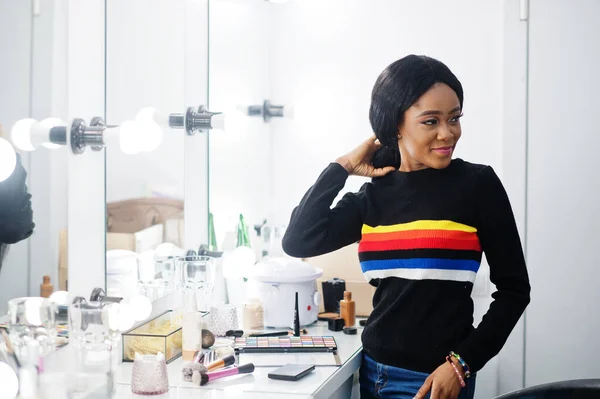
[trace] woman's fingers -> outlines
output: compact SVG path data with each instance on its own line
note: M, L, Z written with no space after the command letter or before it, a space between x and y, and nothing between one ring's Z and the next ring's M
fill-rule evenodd
M395 170L395 168L390 166L389 167L379 168L374 169L372 173L373 177L381 177L386 175L391 172Z
M425 381L421 388L419 389L417 393L413 399L423 399L427 394L430 391L433 380L430 375Z

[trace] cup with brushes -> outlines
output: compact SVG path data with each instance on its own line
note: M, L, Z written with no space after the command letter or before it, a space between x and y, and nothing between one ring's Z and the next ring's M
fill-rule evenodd
M182 369L182 380L190 382L197 386L202 386L212 381L226 377L241 374L248 374L253 372L255 367L252 363L238 366L235 365L236 357L232 354L227 354L223 357L215 359L215 357L219 357L219 353L224 354L224 352L216 350L208 351L199 350L194 357L192 361L185 362ZM215 345L215 337L209 330L202 330L203 339L202 344L202 348L206 350Z

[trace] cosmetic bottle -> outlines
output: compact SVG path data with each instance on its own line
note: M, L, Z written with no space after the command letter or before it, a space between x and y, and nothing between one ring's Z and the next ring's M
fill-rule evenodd
M243 329L247 331L259 331L264 329L264 310L262 304L258 298L251 298L243 305Z
M340 300L340 315L344 320L344 326L349 327L354 326L355 322L355 303L352 299L352 294L348 291L344 291L344 299Z
M40 296L44 298L49 298L50 296L53 292L54 291L53 286L50 281L50 276L46 275L44 276L43 277L43 282L40 286Z
M186 291L183 314L182 317L182 357L184 361L192 361L196 352L201 351L202 349L202 316L197 307L196 296L196 292L192 290Z

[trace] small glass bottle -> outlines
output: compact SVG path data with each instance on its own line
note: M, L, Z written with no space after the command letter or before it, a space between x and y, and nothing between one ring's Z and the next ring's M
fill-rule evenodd
M340 315L344 320L345 327L350 327L355 325L355 303L352 299L352 294L348 291L344 291L344 299L340 300Z
M51 294L52 294L54 290L50 280L50 276L46 275L44 276L43 277L43 282L40 286L40 297L47 298L49 298Z

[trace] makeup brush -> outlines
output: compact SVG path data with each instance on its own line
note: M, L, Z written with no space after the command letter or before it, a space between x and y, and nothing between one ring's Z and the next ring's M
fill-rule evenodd
M201 386L205 385L209 382L218 379L230 376L241 374L246 374L251 373L255 370L254 364L250 363L237 367L233 367L213 372L206 373L200 375L200 380L199 385Z
M193 381L193 376L195 371L198 371L200 373L205 373L209 370L204 366L205 353L202 351L198 351L194 357L193 361L184 363L182 370L182 379L188 382Z
M206 366L208 372L214 371L234 364L235 362L235 356L233 355L229 355L227 356L210 363Z
M17 357L11 342L4 328L0 328L0 330L5 341L9 354L11 354L17 368L21 368L21 366L20 362Z

